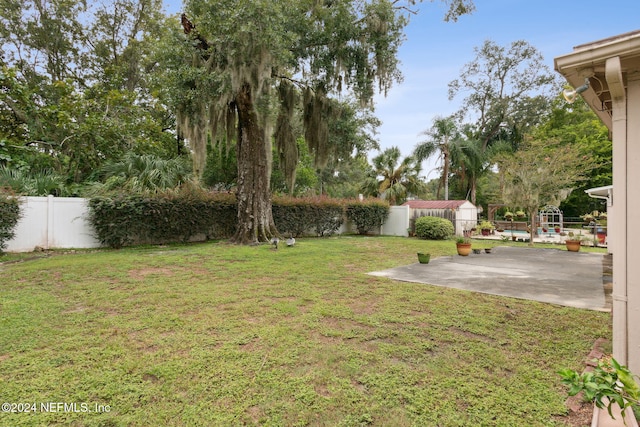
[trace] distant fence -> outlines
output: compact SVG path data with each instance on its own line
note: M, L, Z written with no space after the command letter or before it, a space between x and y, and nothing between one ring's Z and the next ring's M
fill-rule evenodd
M47 197L25 197L21 198L20 210L22 215L15 229L16 234L14 238L8 241L6 251L15 252L27 252L39 247L43 249L62 248L91 248L101 246L99 241L95 238L93 228L86 218L87 210L87 199L77 198L64 198L49 196Z
M8 241L6 251L13 252L29 252L39 247L43 249L66 248L93 248L102 246L95 236L95 231L87 219L88 209L88 199L78 198L65 198L49 196L47 197L22 197L20 208L22 215L15 229L16 235L12 240ZM409 206L392 206L388 219L379 230L373 230L374 234L394 236L408 236L409 222ZM338 233L346 233L355 232L355 227L351 224L345 222Z

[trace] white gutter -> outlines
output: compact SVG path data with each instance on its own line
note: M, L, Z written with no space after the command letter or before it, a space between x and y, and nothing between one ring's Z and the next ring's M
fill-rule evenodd
M606 59L605 68L605 75L612 98L612 125L611 129L613 137L613 181L616 186L616 204L612 221L615 236L619 236L614 240L612 250L614 267L612 301L613 321L613 355L622 365L627 365L629 360L628 315L628 291L627 287L629 263L634 261L629 259L627 237L628 223L628 184L627 127L627 105L626 92L624 87L620 57L616 56ZM616 266L626 266L623 268L616 268Z

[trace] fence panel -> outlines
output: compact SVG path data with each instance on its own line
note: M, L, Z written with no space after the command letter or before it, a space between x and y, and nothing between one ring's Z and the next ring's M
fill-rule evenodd
M25 252L32 251L38 247L45 249L60 248L90 248L102 246L94 236L94 230L87 220L86 215L88 211L87 199L77 198L58 198L50 196L47 197L21 197L22 202L20 207L22 215L16 227L16 234L14 238L7 242L7 251L16 252Z

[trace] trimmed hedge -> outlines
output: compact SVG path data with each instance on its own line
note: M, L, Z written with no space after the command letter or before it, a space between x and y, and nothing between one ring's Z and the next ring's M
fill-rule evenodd
M455 231L452 222L444 218L429 216L423 216L416 219L415 224L416 236L424 239L439 240L443 240L452 237Z
M305 231L314 230L318 237L330 235L337 231L343 223L344 217L344 206L341 200L324 197L309 197L303 198L281 197L274 197L272 205L272 212L275 224L279 232L283 235L297 237L305 233Z
M228 238L235 232L236 214L235 198L231 195L210 193L195 189L180 189L156 194L152 196L138 195L124 195L113 197L96 197L89 201L89 219L96 231L98 239L104 244L116 248L135 243L164 243L190 240L193 236L204 235L208 238Z
M195 188L184 188L148 195L121 195L110 197L95 197L89 200L89 220L96 231L97 237L102 243L114 248L120 248L127 245L145 243L158 244L191 240L197 236L220 239L229 238L234 234L237 220L237 206L233 194L211 193ZM344 222L345 216L355 223L359 234L364 234L385 223L390 210L387 202L376 199L348 202L346 209L344 200L322 197L296 198L286 197L273 197L272 212L275 225L282 236L298 237L311 231L320 237L334 234Z
M353 221L356 226L358 234L366 234L372 230L378 228L384 224L388 217L390 212L390 208L388 202L378 199L367 199L363 201L352 201L347 203L346 208L346 215L348 220Z
M0 192L0 254L6 246L6 242L12 239L15 235L15 228L21 216L19 199L13 196Z

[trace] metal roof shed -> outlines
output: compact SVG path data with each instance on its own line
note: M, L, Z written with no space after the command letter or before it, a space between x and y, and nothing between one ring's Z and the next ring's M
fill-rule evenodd
M449 219L453 223L456 235L462 236L464 231L476 226L478 215L478 208L473 204L466 200L412 200L404 203L403 206L409 206L410 210L410 228L415 232L415 220L422 216L431 216Z

